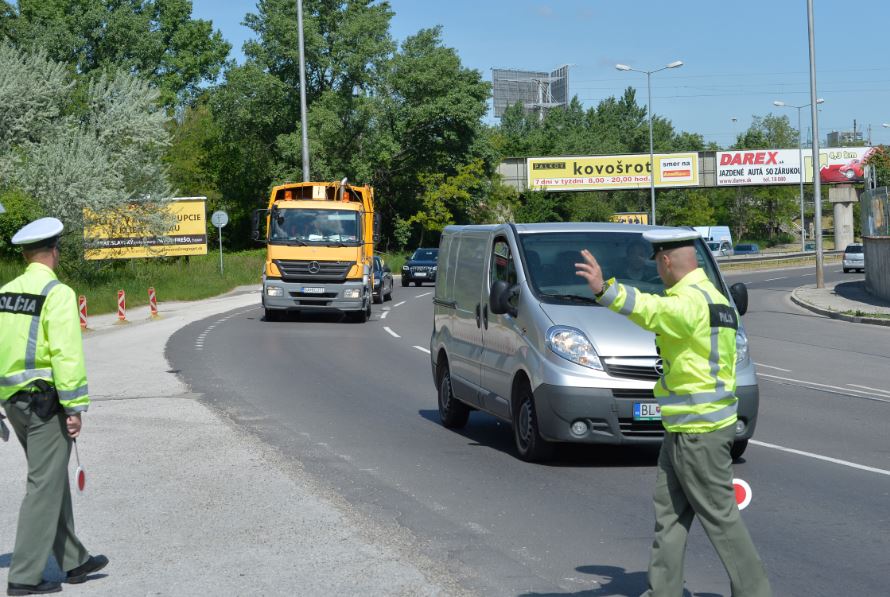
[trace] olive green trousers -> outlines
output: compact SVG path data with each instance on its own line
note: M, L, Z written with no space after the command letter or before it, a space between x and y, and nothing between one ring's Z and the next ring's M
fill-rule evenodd
M697 434L667 432L659 454L657 479L654 495L656 522L648 575L649 590L644 594L649 597L682 597L684 588L684 563L688 533L696 514L729 575L732 597L768 597L772 594L765 570L741 517L735 499L730 451L734 438L734 425L713 432Z
M51 552L64 572L73 569L88 561L89 554L76 536L67 466L69 462L72 442L67 434L65 413L60 413L45 421L31 412L30 405L21 403L11 404L5 402L4 406L9 420L26 454L28 468L26 494L20 508L14 549L7 582L25 584L39 584Z

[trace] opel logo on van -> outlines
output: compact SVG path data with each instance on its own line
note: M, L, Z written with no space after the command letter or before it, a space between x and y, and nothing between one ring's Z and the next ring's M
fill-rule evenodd
M309 263L308 268L309 273L313 274L317 274L320 270L320 266L318 262L317 261L313 261Z
M660 377L664 375L663 359L660 358L656 360L654 367L656 374L660 376Z

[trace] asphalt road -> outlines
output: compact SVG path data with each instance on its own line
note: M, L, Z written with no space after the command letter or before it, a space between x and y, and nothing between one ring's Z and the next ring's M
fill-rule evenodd
M565 447L550 465L527 464L514 457L510 429L486 414L473 413L466 428L457 433L440 427L428 356L433 288L396 287L393 302L375 306L372 320L365 324L341 323L337 317L313 316L277 323L262 322L260 308L206 319L182 329L168 342L168 359L195 391L241 424L244 431L257 434L378 522L410 535L418 548L467 588L484 595L638 595L643 592L653 525L651 500L657 452L651 448ZM890 389L885 382L890 362L890 334L886 328L825 319L790 303L789 289L814 281L808 268L728 275L749 285L750 307L744 319L761 379L761 411L756 435L735 474L752 485L754 499L743 515L768 570L776 596L883 595L890 581L890 509L890 445L886 432L890 409ZM729 595L728 580L700 525L691 532L686 561L687 596ZM858 277L828 266L825 279Z

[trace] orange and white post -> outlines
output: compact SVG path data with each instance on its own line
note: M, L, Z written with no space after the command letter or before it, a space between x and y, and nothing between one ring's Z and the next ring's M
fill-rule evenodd
M129 323L126 319L126 299L124 290L118 290L118 324Z
M158 311L156 293L154 287L149 287L148 290L149 302L151 317L152 319L156 319L160 318Z
M80 326L83 330L87 330L87 303L85 295L80 295L78 301L79 308Z

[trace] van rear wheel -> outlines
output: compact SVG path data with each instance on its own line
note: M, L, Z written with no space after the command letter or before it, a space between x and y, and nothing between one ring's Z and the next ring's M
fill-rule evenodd
M465 426L468 420L470 410L468 406L458 400L453 393L449 367L445 365L441 374L438 389L438 406L440 418L443 426L447 428L461 428Z
M532 390L525 381L519 387L514 402L513 425L514 439L519 457L528 462L542 462L550 459L553 454L553 445L542 438L539 429L539 423Z
M743 454L745 452L748 445L748 439L738 440L733 443L730 454L733 461L738 460Z

